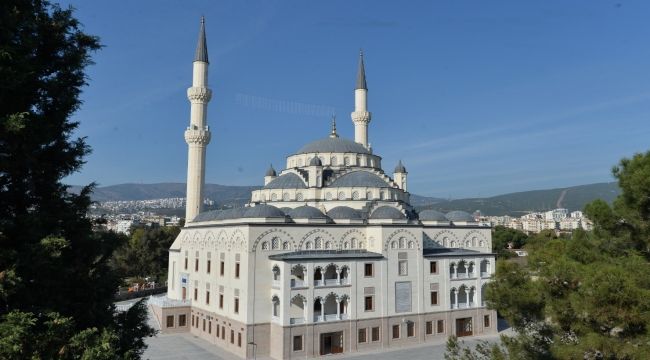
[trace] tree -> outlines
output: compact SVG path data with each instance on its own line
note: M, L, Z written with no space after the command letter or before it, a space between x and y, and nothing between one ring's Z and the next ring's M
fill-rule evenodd
M109 260L120 243L117 237L93 232L86 214L93 185L87 186L77 195L70 194L62 179L80 168L90 150L83 138L73 138L73 132L79 124L69 118L80 106L79 94L86 81L84 70L91 62L90 54L100 48L97 38L83 32L71 9L63 9L44 0L8 0L0 2L0 131L0 330L2 341L1 351L9 351L7 358L72 358L76 356L96 357L86 351L109 352L109 347L99 345L121 338L127 330L115 316L112 299L120 278L109 268ZM113 347L108 357L138 357L142 344L132 343L133 349ZM134 312L143 311L142 307L135 307Z
M522 248L526 243L528 239L528 235L524 232L498 225L500 226L495 226L492 232L492 248L494 252L496 252L499 257L504 258L512 257L512 253L506 250L511 243L514 248Z
M648 249L650 217L650 152L636 155L630 159L623 159L613 171L622 192L611 207L603 201L597 200L585 206L585 214L595 222L593 232L576 231L569 237L558 237L552 232L542 233L528 240L529 261L525 266L499 261L494 279L487 287L486 297L489 308L496 309L512 326L517 335L510 337L502 336L502 344L509 359L644 359L650 351L650 253Z
M113 263L114 267L126 276L135 276L139 277L154 276L160 279L166 279L168 263L168 250L180 232L180 227L137 227L133 229L130 239L116 251Z

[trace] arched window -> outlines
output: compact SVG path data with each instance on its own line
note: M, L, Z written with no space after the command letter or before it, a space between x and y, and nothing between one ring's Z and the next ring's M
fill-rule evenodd
M399 240L399 248L402 249L406 248L405 238L401 237Z
M365 243L362 241L360 241L358 247L362 249L365 248Z
M359 193L358 191L354 191L352 194L352 199L355 200L359 200Z
M329 241L325 242L325 249L331 249L331 243L332 242Z
M283 242L282 247L283 250L289 250L289 243L287 242Z
M276 265L272 267L273 276L273 280L275 281L279 281L280 279L280 268Z
M277 199L277 194L273 193L271 196L271 201L276 201Z
M278 297L277 296L273 296L272 301L272 315L275 317L279 317L280 305L280 301Z
M367 192L366 195L367 200L373 200L373 196L371 192Z
M345 200L345 193L343 192L339 192L338 195L338 200Z
M279 249L279 239L277 237L273 237L275 238L272 238L271 243L272 250L276 250Z
M392 241L391 246L392 249L396 249L398 245L396 241Z
M476 247L477 245L477 239L478 238L474 237L472 239L472 246Z
M303 165L303 161L302 159L298 159L298 160L297 162L299 167L302 167Z
M408 246L409 249L413 249L414 247L414 243L413 241L409 241Z
M350 164L350 159L349 157L345 157L344 161L344 165L347 166L351 165Z
M361 166L361 156L359 155L357 155L356 160L356 164L357 166Z
M327 201L328 200L332 200L332 194L331 192L327 192L325 197Z
M322 241L320 237L317 237L315 240L315 249L321 249L322 245Z
M305 247L306 250L311 250L312 248L312 243L310 242L306 242Z
M352 248L356 248L357 246L357 242L356 238L352 238L351 241L351 246Z
M285 201L289 201L290 198L289 193L284 193L283 196L283 200Z
M303 195L302 193L297 193L296 196L296 200L299 201L303 201L304 196Z
M269 249L269 245L267 241L264 241L262 244L262 250L267 250Z
M455 248L456 247L456 243L455 241L451 241L450 246L451 248Z
M336 166L337 163L336 158L337 157L331 157L331 158L330 162L332 166Z
M345 249L349 249L350 246L348 242L347 241L343 243L343 248Z

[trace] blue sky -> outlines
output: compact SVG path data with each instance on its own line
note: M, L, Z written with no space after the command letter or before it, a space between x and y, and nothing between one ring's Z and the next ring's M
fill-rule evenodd
M354 138L350 116L359 47L365 49L371 118L369 138L375 152L383 157L383 168L390 173L400 158L409 170L409 190L416 194L456 198L611 181L610 169L620 158L650 149L650 1L404 1L70 1L87 32L98 35L105 47L94 55L95 64L87 70L91 82L82 95L84 104L74 118L82 123L78 131L94 149L82 171L65 179L71 185L95 181L104 186L127 182L185 182L187 148L182 134L189 121L189 105L185 94L190 81L200 15L205 15L210 61L210 86L214 92L207 116L213 135L207 154L206 182L236 185L260 185L269 162L281 169L286 157L306 143L328 135L331 112L337 114L339 135ZM306 110L293 111L295 104L308 105Z

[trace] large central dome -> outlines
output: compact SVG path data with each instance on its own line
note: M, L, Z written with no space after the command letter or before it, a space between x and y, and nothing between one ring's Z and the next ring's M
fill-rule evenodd
M317 153L348 153L371 154L369 150L362 145L353 141L337 137L327 137L329 138L320 139L304 145L296 154Z

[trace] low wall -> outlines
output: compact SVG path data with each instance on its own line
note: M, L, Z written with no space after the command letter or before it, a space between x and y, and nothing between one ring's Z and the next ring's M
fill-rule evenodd
M126 292L115 294L114 299L116 301L121 301L150 296L151 295L155 295L165 293L167 292L167 286L163 286L157 288L151 289L147 289L135 292Z

